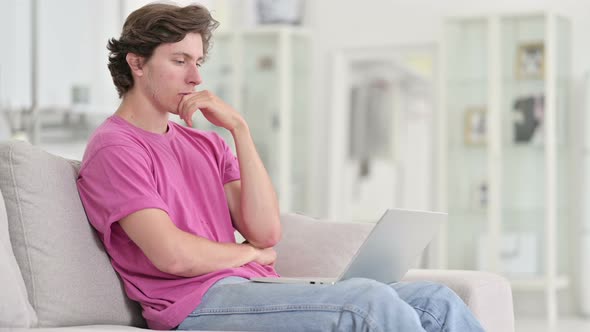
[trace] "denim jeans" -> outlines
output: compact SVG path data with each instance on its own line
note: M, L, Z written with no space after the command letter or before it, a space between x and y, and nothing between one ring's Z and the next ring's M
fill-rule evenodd
M359 278L347 280L331 285L289 284L268 284L251 282L245 278L229 277L219 281L205 294L200 305L178 326L178 330L280 331L382 331L386 332L439 331L484 331L463 301L451 290L445 286L429 282L396 283L389 285L366 279Z

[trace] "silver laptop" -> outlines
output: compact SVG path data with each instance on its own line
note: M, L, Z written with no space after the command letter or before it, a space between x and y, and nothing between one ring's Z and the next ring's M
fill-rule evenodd
M416 262L419 256L437 232L441 224L445 221L447 214L437 212L419 211L396 209L388 209L377 223L341 274L338 278L288 278L266 277L252 278L250 281L270 283L297 283L320 284L333 284L339 281L354 278L368 278L387 284L399 281Z

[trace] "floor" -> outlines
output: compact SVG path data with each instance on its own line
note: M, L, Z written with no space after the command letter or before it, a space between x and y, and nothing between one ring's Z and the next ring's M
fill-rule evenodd
M555 326L551 327L548 326L545 320L539 319L516 319L515 330L517 332L579 332L577 331L583 332L590 331L590 319L584 319L577 317L564 317L558 321Z

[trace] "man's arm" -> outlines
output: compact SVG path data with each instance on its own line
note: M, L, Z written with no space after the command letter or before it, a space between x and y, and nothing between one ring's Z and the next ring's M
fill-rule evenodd
M192 115L196 110L200 110L208 121L217 126L223 127L231 132L236 146L241 176L241 180L228 183L224 187L234 226L251 244L259 248L268 248L277 244L281 237L280 215L277 197L270 179L263 164L258 155L247 124L241 115L211 92L207 91L199 91L184 96L178 108L178 115L192 126Z
M277 198L271 181L262 162L259 157L251 137L248 126L244 121L231 131L236 147L240 168L241 180L228 183L225 186L226 195L235 228L253 245L259 248L268 248L277 244L281 236L280 218Z
M227 268L238 267L253 261L263 265L273 264L276 258L276 254L272 248L266 249L259 249L247 244L221 243L209 240L183 231L177 228L170 219L167 213L159 209L144 209L131 214L118 222L133 242L137 245L158 270L170 274L187 277L197 276Z

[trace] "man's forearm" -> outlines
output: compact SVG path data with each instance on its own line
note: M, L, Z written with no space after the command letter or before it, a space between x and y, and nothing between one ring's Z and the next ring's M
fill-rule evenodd
M227 243L220 243L179 230L175 237L174 242L175 260L166 268L165 272L176 275L186 277L191 277L205 274L223 269L239 267L256 260L259 255L259 249L253 247L247 244Z
M260 249L248 244L221 243L181 230L174 224L165 211L159 209L151 208L141 210L133 213L120 220L119 223L125 232L134 243L139 246L142 251L157 269L163 272L175 275L187 277L197 276L220 270L239 267L251 262L256 262L262 265L272 264L276 258L276 253L271 249Z
M277 198L270 178L257 152L254 144L247 124L243 121L231 131L236 147L238 157L241 176L241 187L240 208L241 220L240 231L247 234L243 234L252 244L258 247L270 247L275 245L279 240L281 235L280 224L280 216Z

